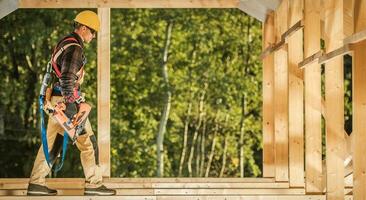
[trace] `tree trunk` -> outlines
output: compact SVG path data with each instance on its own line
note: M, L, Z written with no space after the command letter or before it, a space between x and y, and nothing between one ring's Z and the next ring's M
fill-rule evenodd
M24 126L26 129L29 128L30 123L33 124L34 119L30 119L34 116L31 114L33 110L33 105L35 104L34 100L36 97L36 87L38 73L34 70L35 60L35 51L36 50L32 49L32 58L31 58L27 55L22 56L24 57L22 64L23 63L26 67L28 71L28 75L26 80L27 84L27 86L24 93L28 95L25 101L26 104L24 113L23 118L24 122Z
M190 100L187 111L185 123L184 130L184 138L182 151L180 161L178 177L181 177L182 175L182 173L184 162L187 149L188 131L190 120L191 111L192 105L191 98Z
M245 174L244 173L244 135L245 131L244 127L245 111L245 96L243 93L242 100L242 113L240 123L240 138L239 142L240 148L240 177L243 178Z
M36 84L33 83L37 83L37 74L33 73L34 72L29 72L28 81L27 79L28 84L25 91L28 95L25 101L26 106L25 107L24 115L23 116L24 122L24 126L26 129L30 127L28 126L31 124L33 124L34 119L30 119L33 118L33 115L31 114L33 109L33 105L35 104L34 100L36 97L36 92L35 88Z
M250 16L246 16L248 17L247 29L246 33L247 41L245 53L244 58L244 62L243 75L245 76L250 69L249 64L250 59L251 55L252 41L251 41L252 39L250 29L252 25L251 17Z
M192 141L189 158L188 161L188 168L189 176L191 177L193 176L192 171L192 163L194 152L195 147L197 139L199 129L200 129L202 123L202 119L204 114L203 106L204 108L204 101L206 90L208 86L208 85L206 82L203 90L204 91L202 91L199 103L199 115L197 125L195 129L195 130Z
M199 130L197 136L196 148L197 150L195 154L196 154L195 159L196 157L195 168L195 176L198 177L199 175L200 162L201 158L201 150L200 148L202 140L201 135L202 134Z
M214 133L211 145L211 148L208 161L206 168L205 175L205 177L208 177L209 175L210 170L212 161L213 159L215 148L217 137L216 137L218 132L219 126L218 120L219 116L219 109L216 113L215 120L215 124Z
M165 86L164 88L166 91L165 99L164 100L165 104L162 112L162 116L159 125L159 129L157 135L157 176L160 177L164 176L164 147L163 149L164 135L166 130L166 126L169 116L170 109L171 103L171 93L169 83L167 67L168 58L168 54L171 37L171 35L173 24L172 22L168 22L166 30L166 41L164 51L163 63L162 68L163 75Z
M4 113L4 108L0 103L0 135L4 135L5 131L4 121L4 117L5 111Z
M244 171L245 166L244 165L244 137L245 129L244 125L245 113L245 94L243 94L242 99L242 113L240 123L240 139L239 137L240 153L239 158L240 166L239 164L240 170L240 177L242 178L245 176ZM252 25L251 17L248 16L247 31L246 30L247 44L247 49L245 52L244 66L249 70L249 66L250 56L250 50L252 45L251 38L251 34L250 30ZM246 71L244 69L244 76L246 75Z
M203 127L201 137L201 160L199 172L199 176L202 177L203 175L205 160L205 147L206 131L206 127L207 123L206 118L205 116L203 122Z
M178 173L178 177L181 177L182 175L183 168L186 154L187 150L188 134L188 132L190 120L192 105L193 96L191 76L191 69L190 67L189 75L189 79L190 89L189 87L190 96L188 108L187 113L186 120L185 120L183 145L180 161L179 169ZM191 67L193 68L195 64L196 58L196 51L194 50L193 49Z
M222 177L224 173L226 164L227 153L228 143L229 133L225 130L224 129L225 138L224 143L224 147L222 161L222 166L220 172L219 177ZM229 117L229 114L226 114L225 121L225 126L224 128L226 129L227 122Z

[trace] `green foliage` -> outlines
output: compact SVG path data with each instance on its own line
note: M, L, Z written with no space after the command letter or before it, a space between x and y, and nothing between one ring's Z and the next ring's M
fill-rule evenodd
M172 93L172 105L165 137L165 177L177 177L183 142L184 127L189 101L193 104L188 136L188 147L191 147L193 134L197 128L199 99L205 91L204 106L206 124L205 141L204 145L206 150L204 162L207 163L216 124L219 124L216 148L209 176L214 177L218 176L221 170L225 135L228 135L228 149L224 177L240 177L239 163L241 106L241 98L245 94L244 147L245 176L261 176L261 141L262 69L259 56L261 49L261 24L237 9L112 9L111 20L111 157L112 177L155 177L156 165L156 135L163 105L164 85L161 69L165 36L166 25L170 20L174 23L168 61L169 80ZM28 177L38 148L40 144L39 117L37 99L41 78L53 47L61 37L72 31L72 19L78 11L69 9L25 10L20 9L0 20L0 80L0 111L5 114L5 134L0 136L2 141L0 151L2 155L0 177ZM97 80L96 57L96 41L85 47L88 62L86 67L87 75L82 89L87 95L87 100L94 108L89 116L95 132L97 127L96 112L97 101L96 84ZM77 148L70 146L63 169L57 177L83 177ZM196 147L193 162L193 169L201 149ZM186 157L182 176L188 176ZM228 113L230 119L225 123L225 117ZM218 121L214 116L219 111ZM201 136L202 125L198 130Z
M241 111L240 101L243 94L247 96L247 114L245 120L245 149L246 170L249 176L257 176L261 174L258 165L261 159L258 155L261 148L261 67L258 57L261 47L261 31L260 24L236 9L225 10L211 9L207 10L195 9L180 10L146 9L130 9L126 10L113 10L112 15L112 103L112 145L113 149L112 160L112 170L113 176L155 176L156 156L155 137L163 104L162 75L160 69L163 61L162 54L164 45L165 27L168 21L173 21L172 42L169 53L168 66L172 96L172 106L167 127L167 134L165 138L166 151L165 176L176 176L179 164L186 113L189 101L193 101L193 110L189 136L191 142L198 118L198 107L200 95L207 84L205 104L208 137L205 145L208 150L212 140L213 119L217 109L230 114L230 122L222 128L219 143L216 150L211 176L218 175L222 157L223 141L225 134L229 134L230 145L227 154L229 166L226 173L230 176L238 176L238 144L237 144ZM251 32L246 38L248 25ZM220 116L220 124L224 121L224 116ZM185 177L187 172L185 168Z

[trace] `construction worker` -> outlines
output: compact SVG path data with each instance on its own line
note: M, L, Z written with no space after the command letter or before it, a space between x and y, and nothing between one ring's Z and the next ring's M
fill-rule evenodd
M84 66L86 62L83 49L83 42L89 43L94 39L99 28L100 22L96 13L88 10L79 13L74 20L74 31L62 39L57 45L52 55L51 61L53 73L56 77L52 85L52 94L49 103L44 107L56 105L59 101L64 102L66 106L65 115L71 119L78 111L78 104L85 101L80 92L80 86L83 80L84 72ZM85 177L85 186L84 195L115 195L116 191L105 187L102 183L102 175L100 171L98 155L98 147L96 139L91 127L89 120L86 120L85 127L76 141L76 145L80 151L81 162ZM50 173L51 169L46 161L44 152L41 145L39 150L31 173L27 194L30 195L56 195L58 191L46 187L45 177ZM48 148L50 156L50 160L54 163L61 150L61 146L63 139L64 130L55 120L50 117L48 121L47 130L47 136Z

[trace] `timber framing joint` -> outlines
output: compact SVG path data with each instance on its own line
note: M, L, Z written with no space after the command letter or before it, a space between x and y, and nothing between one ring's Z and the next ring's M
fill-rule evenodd
M270 54L280 49L286 44L288 43L288 39L292 34L296 33L296 32L304 27L304 22L305 21L301 20L296 23L289 29L284 33L281 35L281 39L278 43L274 44L270 44L262 53L261 55L261 59L263 59Z

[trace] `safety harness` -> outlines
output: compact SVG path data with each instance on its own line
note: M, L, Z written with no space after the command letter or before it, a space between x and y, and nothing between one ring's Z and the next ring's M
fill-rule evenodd
M52 78L51 74L53 69L57 77L57 78L61 78L61 73L56 63L57 59L68 47L76 45L77 46L81 46L75 38L70 37L63 40L60 44L66 41L72 41L72 42L61 47L57 51L57 46L55 48L50 61L47 66L46 74L44 75L40 92L39 101L40 108L41 130L41 135L43 150L47 164L52 170L52 162L50 159L49 151L48 150L47 133L45 125L44 114L44 102L46 99L46 92ZM62 150L62 157L60 162L54 169L55 172L59 171L62 168L67 149L68 142L69 138L68 134L65 130L64 132ZM59 90L61 89L56 87L52 90ZM70 124L71 122L70 118L69 120ZM56 91L61 92L62 91Z
M77 46L81 47L77 40L74 38L70 37L63 40L60 44L67 41L72 41L74 42L65 45L61 47L60 47L58 51L57 50L56 52L57 48L55 48L51 59L52 66L57 77L57 78L61 78L61 73L56 63L56 62L58 58L68 47L76 45Z

